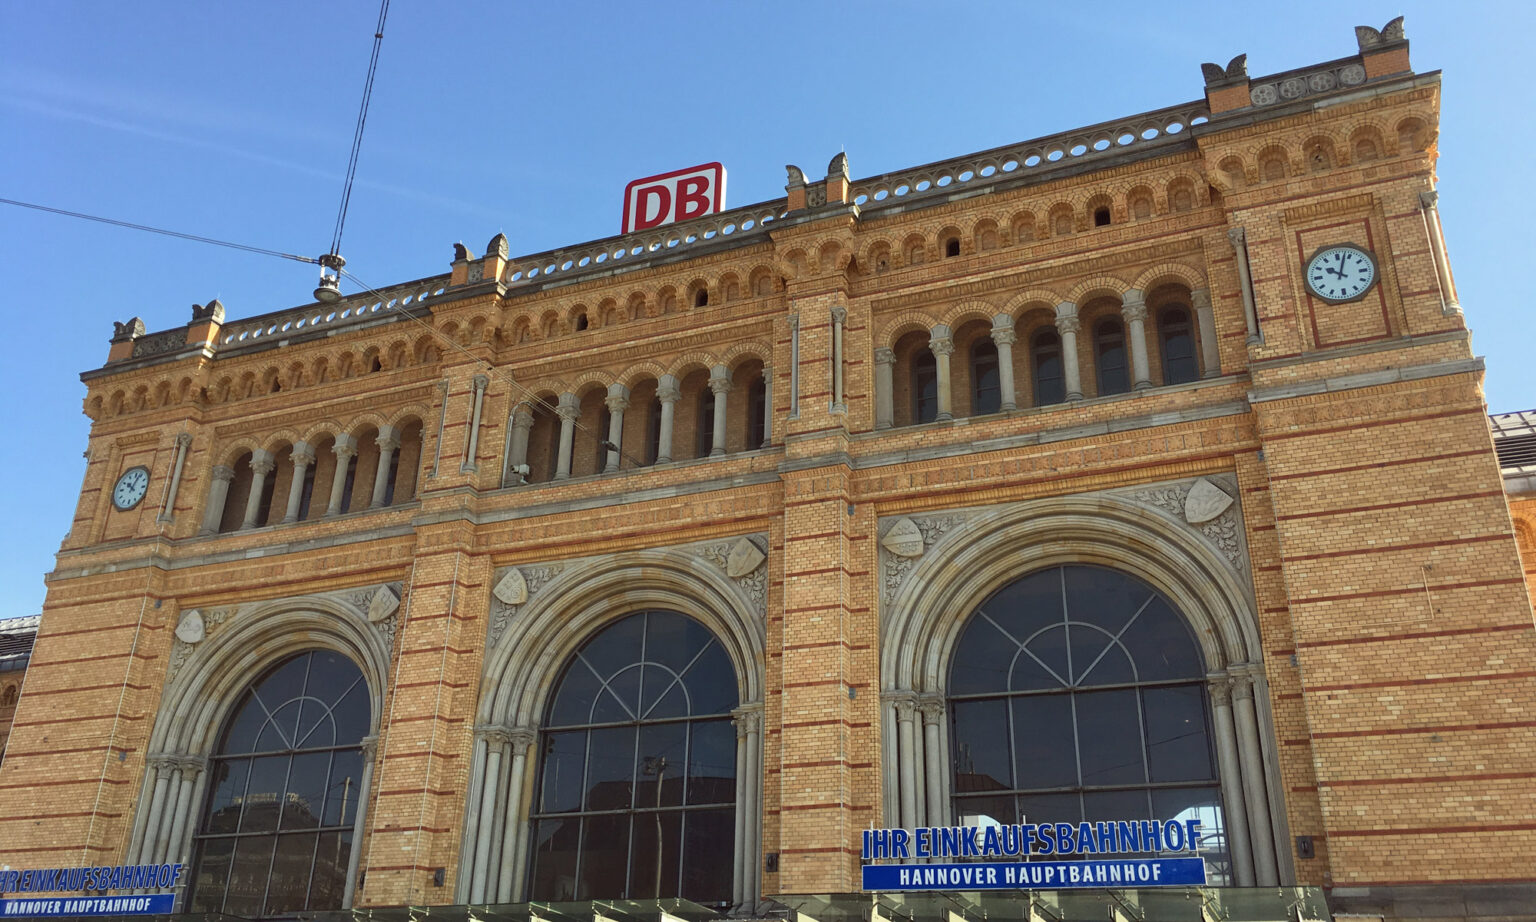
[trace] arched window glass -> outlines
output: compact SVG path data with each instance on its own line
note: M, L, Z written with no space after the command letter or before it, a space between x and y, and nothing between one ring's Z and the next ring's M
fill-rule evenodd
M534 795L531 900L684 898L703 905L728 906L733 886L736 761L736 737L730 714L739 702L734 666L716 638L698 622L674 611L644 611L625 617L588 640L566 666L552 697L541 736L539 781Z
M750 387L748 394L748 429L746 450L754 450L763 446L766 432L766 392L767 380L760 374Z
M211 762L209 792L196 837L189 911L257 918L342 908L363 770L361 742L372 724L369 688L356 664L332 651L311 651L286 659L247 687L224 728Z
M603 471L606 465L608 450L605 445L611 425L612 414L605 404L599 414L598 429L594 438L595 446L595 470L599 472Z
M648 409L648 423L646 431L646 450L645 457L648 464L656 464L659 457L661 427L662 405L659 397L652 399Z
M1060 403L1065 400L1065 388L1060 337L1056 330L1047 328L1039 331L1031 340L1031 356L1034 375L1035 405L1042 406Z
M932 422L936 419L938 410L938 397L936 360L932 352L925 348L918 352L913 358L911 375L912 379L912 391L915 422L920 423Z
M698 403L698 414L696 432L695 456L699 458L708 457L713 449L716 393L707 386L701 391Z
M1030 574L997 591L978 608L960 636L950 670L949 701L953 735L954 813L960 823L1091 822L1114 820L1200 820L1209 878L1213 884L1231 883L1202 654L1185 620L1162 594L1134 576L1095 566L1062 566Z
M1188 313L1182 308L1175 307L1162 310L1158 322L1164 384L1184 383L1196 380L1199 375L1194 349L1194 342Z
M1001 393L997 347L989 337L982 337L971 346L970 357L972 389L971 402L973 415L981 415L999 412L1001 405Z
M1123 393L1129 391L1129 382L1123 325L1117 319L1105 318L1094 326L1094 340L1095 362L1099 396Z

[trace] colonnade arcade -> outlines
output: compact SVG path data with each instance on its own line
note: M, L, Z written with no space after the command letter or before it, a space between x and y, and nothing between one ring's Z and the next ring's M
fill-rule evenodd
M987 512L944 537L914 567L882 616L882 754L885 825L908 827L952 825L979 811L1008 823L1032 808L1102 820L1105 809L1142 811L1192 796L1202 777L1212 785L1200 813L1209 828L1219 785L1221 836L1213 839L1230 857L1230 884L1269 887L1291 877L1267 699L1251 594L1235 570L1196 537L1173 527L1145 508L1109 495L1038 500ZM1136 748L1159 745L1149 724L1172 717L1153 713L1149 685L1171 692L1203 686L1210 699L1198 708L1185 701L1188 741L1202 741L1161 785L1155 765L1088 778L1093 755L1075 734L1087 698L1136 700L1111 716L1125 763L1141 766L1148 755ZM968 727L977 700L1001 706L993 734L1006 734L1010 719L1035 740L1012 749L1014 758L1049 761L1063 771L1010 772L1004 750L1001 769L980 765ZM1018 632L1026 618L1009 620L1021 596L1046 592L1034 601L1052 612L1037 637L1060 646L1067 635L1090 656L1138 659L1130 670L1087 677L1088 667L1025 650L1038 644ZM1183 667L1148 671L1129 629L1153 602L1170 612L1153 640L1158 660L1177 661L1184 645ZM1056 579L1125 586L1126 608L1071 601L1055 589ZM977 677L991 668L977 659L977 635L965 636L982 619L989 645L1006 647L1016 666L1001 666L998 680ZM1066 730L1045 725L1037 709L1019 710L1019 692L1056 695ZM1037 748L1054 733L1061 746L1044 754ZM1038 670L1038 681L1017 678L1024 667ZM1081 572L1092 567L1112 571L1097 579ZM1054 626L1067 628L1052 641L1044 636ZM1000 797L970 797L993 788ZM1039 814L1028 821L1064 818ZM1212 757L1210 772L1198 760ZM1136 713L1148 724L1137 730Z

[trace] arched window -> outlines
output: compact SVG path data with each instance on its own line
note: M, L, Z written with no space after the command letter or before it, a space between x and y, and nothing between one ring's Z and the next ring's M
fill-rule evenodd
M605 405L599 414L598 428L594 438L595 446L595 470L601 472L605 469L608 451L606 444L611 425L612 413Z
M698 403L698 412L696 432L695 458L704 458L709 457L713 449L715 410L715 402L718 398L712 388L705 386L700 393Z
M914 422L919 423L933 422L936 418L938 410L937 402L938 390L936 360L932 352L925 347L913 357L911 372L911 388L914 411Z
M1162 310L1158 320L1158 328L1164 384L1183 383L1198 380L1199 374L1194 348L1194 341L1188 312L1179 306Z
M990 337L980 337L970 348L970 358L972 390L971 399L972 415L981 415L999 412L1001 405L1001 393L997 347Z
M1200 820L1203 851L1212 885L1231 883L1203 657L1187 623L1163 595L1134 576L1095 566L1060 566L1030 574L997 591L978 608L960 636L950 669L949 700L953 731L954 815L962 824L996 823L1091 822L1114 820Z
M662 406L661 399L657 397L652 399L649 406L648 424L646 430L645 456L647 464L656 464L659 456L661 428Z
M224 728L211 762L209 794L196 835L189 913L218 912L250 919L343 907L363 770L361 742L371 726L370 692L358 667L344 656L327 650L296 654L272 668L248 686Z
M1042 406L1060 403L1065 400L1065 381L1063 372L1061 343L1059 335L1055 329L1045 328L1036 333L1031 340L1031 357L1033 369L1035 402L1037 406Z
M715 907L729 904L733 888L736 766L736 738L730 711L738 705L738 686L732 663L715 636L692 618L670 611L644 611L627 616L589 639L570 661L555 688L540 739L540 772L534 795L530 900L641 899L679 897Z
M1099 396L1123 393L1129 391L1129 383L1123 325L1117 319L1105 318L1097 323L1094 328L1095 365Z
M761 373L748 389L748 426L746 450L753 450L763 447L766 433L766 396L767 380Z
M13 707L17 704L18 698L17 686L11 685L5 688L3 694L0 694L0 707Z

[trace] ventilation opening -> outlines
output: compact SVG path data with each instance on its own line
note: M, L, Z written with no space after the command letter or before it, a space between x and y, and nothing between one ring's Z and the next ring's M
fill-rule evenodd
M956 257L960 255L960 244L958 239L950 238L945 243L945 258Z
M1096 227L1108 226L1111 222L1110 210L1106 207L1101 207L1095 210L1093 217L1094 223Z
M370 366L370 372L378 372L382 370L381 362L378 357L374 357L371 361Z
M700 307L707 306L708 302L708 295L707 290L701 289L695 294L694 305L696 307Z
M1494 440L1494 445L1501 468L1523 467L1536 465L1536 435L1502 436Z
M585 314L580 314L575 318L574 329L577 331L582 331L587 330L589 325L587 315Z

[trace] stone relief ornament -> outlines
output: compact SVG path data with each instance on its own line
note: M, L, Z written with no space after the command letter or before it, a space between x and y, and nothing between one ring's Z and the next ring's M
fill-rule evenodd
M903 585L919 557L945 536L947 532L971 518L976 513L967 511L940 515L901 517L883 522L881 528L881 583L882 601L890 602Z
M196 609L191 609L182 613L174 633L177 640L190 645L194 645L202 641L205 636L205 625L200 611Z
M689 546L694 552L704 557L725 571L751 603L753 609L759 616L766 617L767 569L761 565L767 560L766 549L767 535L743 536L730 543L707 543Z
M367 609L368 621L376 624L392 616L400 606L399 596L388 586L380 586L370 599Z
M727 575L734 579L739 579L752 573L758 569L766 559L764 552L755 544L747 538L741 538L732 547L726 561L726 567Z
M1185 498L1183 510L1186 521L1190 524L1202 524L1218 517L1232 505L1233 501L1230 495L1204 477L1193 484Z
M1247 579L1246 554L1237 507L1233 498L1237 491L1235 479L1229 475L1219 476L1131 491L1124 494L1141 503L1157 508L1192 528L1223 554L1236 571Z
M565 568L565 563L535 566L501 568L496 574L491 603L487 637L489 646L494 646L505 632L521 608Z
M167 683L171 681L194 652L195 646L203 640L213 635L222 624L236 612L238 608L218 608L203 610L193 609L183 613L175 632L176 639L169 657ZM183 627L188 623L188 616L195 616L197 628L195 641L183 636Z

